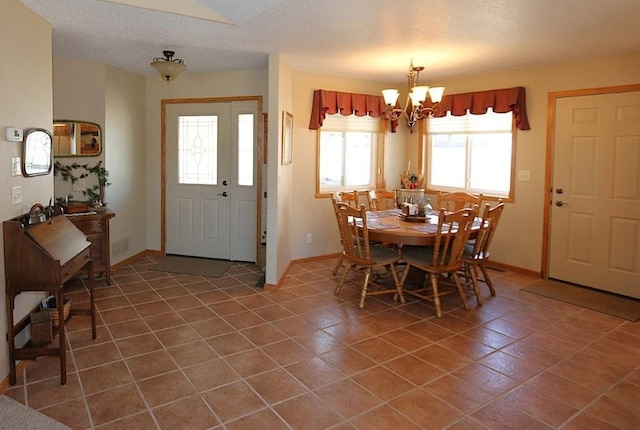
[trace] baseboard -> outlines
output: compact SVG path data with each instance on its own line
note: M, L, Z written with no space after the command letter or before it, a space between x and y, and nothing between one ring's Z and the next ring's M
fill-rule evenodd
M145 256L157 258L163 256L163 254L161 251L151 250L146 250L140 252L117 263L111 266L111 271L121 269L127 266L138 259Z
M0 394L4 394L11 386L11 385L9 381L9 375L7 375L2 381L0 384ZM18 375L23 372L24 369L28 366L28 362L24 360L20 360L16 366L16 374Z
M497 262L490 260L487 264L488 267L496 270L512 272L530 276L539 278L543 278L542 273L535 271L518 267Z

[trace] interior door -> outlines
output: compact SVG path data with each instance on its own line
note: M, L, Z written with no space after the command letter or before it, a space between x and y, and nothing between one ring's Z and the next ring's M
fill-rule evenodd
M633 297L640 298L640 92L631 92L558 98L556 102L551 220L550 232L549 277Z
M240 102L184 103L166 105L166 146L166 253L172 254L255 262L256 256L256 166L257 104L253 100Z

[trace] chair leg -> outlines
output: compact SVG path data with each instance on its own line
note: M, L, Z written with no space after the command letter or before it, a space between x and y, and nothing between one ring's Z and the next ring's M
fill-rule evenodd
M334 268L332 274L335 275L337 274L339 270L342 266L344 258L341 254Z
M493 286L484 262L481 262L479 265L484 277L484 279L489 288L492 297L497 295Z
M463 303L465 310L469 310L469 304L468 306L466 295L463 288L462 287L458 274L455 272L453 272L452 275L453 278L458 291Z
M483 305L483 301L481 293L479 287L478 275L476 266L469 263L465 263L465 273L469 274L471 278L472 284L477 301L477 306L479 307Z
M407 263L403 271L399 284L399 293L395 294L393 300L397 301L399 297L398 298L399 294L402 298L403 301L404 299L403 292L404 286L406 279L408 276L411 265ZM405 303L404 301L401 303Z
M396 293L394 296L394 301L398 299L398 296L401 303L405 305L406 301L403 294L402 285L399 280L396 268L394 265L390 265L390 269L393 277L396 288Z
M351 268L351 266L352 265L348 264L343 272L343 275L342 275L338 284L334 292L335 295L338 295L340 291L341 287L342 287Z
M441 302L438 290L438 278L436 274L430 273L429 276L429 281L431 284L433 296L433 300L436 310L436 315L438 318L442 318Z
M363 309L364 307L365 298L366 298L368 290L368 285L372 275L372 270L369 266L366 271L364 284L361 291L361 296L359 305L359 309Z

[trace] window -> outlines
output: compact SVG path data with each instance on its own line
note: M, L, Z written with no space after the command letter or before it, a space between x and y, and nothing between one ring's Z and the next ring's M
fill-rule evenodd
M218 147L217 143L218 129L218 116L179 116L178 157L178 184L190 184L213 185L217 184L217 167Z
M238 114L238 174L237 185L253 186L253 176L254 168L253 155L254 147L254 114Z
M451 116L449 112L445 118L430 118L427 122L427 155L426 159L427 185L429 189L438 189L450 191L464 191L502 198L512 198L512 168L515 158L515 132L512 113L495 113L490 109L483 115Z
M380 125L380 120L376 118L335 115L327 117L318 133L317 186L318 194L325 194L340 190L370 189L375 187L376 181L376 165L378 138L378 132Z

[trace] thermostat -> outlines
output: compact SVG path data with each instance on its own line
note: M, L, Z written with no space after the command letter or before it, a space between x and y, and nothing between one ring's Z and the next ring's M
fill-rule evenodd
M6 137L7 141L16 142L21 142L23 139L23 129L19 128L11 127L7 127L6 130Z

